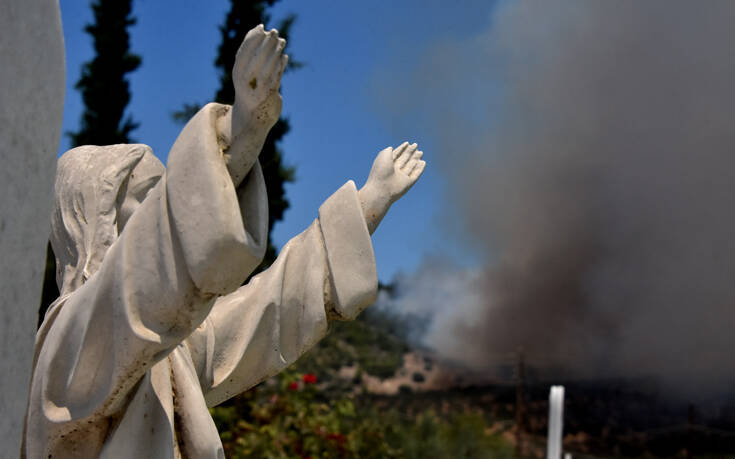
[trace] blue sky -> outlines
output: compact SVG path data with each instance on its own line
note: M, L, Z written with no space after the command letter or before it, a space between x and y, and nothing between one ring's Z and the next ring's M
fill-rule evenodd
M282 88L284 103L283 113L291 120L292 129L282 144L286 162L296 167L297 181L286 188L291 205L283 221L277 224L272 237L279 247L306 227L315 217L319 204L350 178L360 187L366 179L375 154L385 146L396 145L405 140L418 142L428 163L425 173L413 189L393 206L373 238L380 280L389 282L397 272L413 272L425 257L438 254L449 255L458 265L473 265L477 260L471 248L463 245L447 223L445 182L436 157L453 155L450 151L437 152L433 147L437 142L423 116L409 107L397 107L390 117L381 112L393 102L375 100L382 94L378 84L410 73L414 58L444 40L464 40L487 28L495 2L490 0L451 2L432 0L348 2L283 0L272 9L273 25L290 12L298 16L290 37L289 52L306 66L285 75ZM132 9L139 22L131 30L133 51L143 57L143 65L131 75L132 102L127 110L141 126L133 133L135 140L150 145L163 162L181 127L170 119L170 114L185 102L210 102L218 83L213 61L219 39L218 25L222 22L229 4L226 0L194 1L135 0ZM77 129L83 107L79 93L74 89L83 62L93 57L91 39L82 29L92 18L88 0L61 0L61 10L66 44L67 84L63 132ZM70 147L66 136L61 141L60 152Z

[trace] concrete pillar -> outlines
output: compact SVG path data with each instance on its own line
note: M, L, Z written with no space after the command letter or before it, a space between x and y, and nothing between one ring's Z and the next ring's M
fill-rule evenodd
M3 457L18 457L30 374L37 317L44 271L46 244L48 238L56 160L61 131L65 82L64 46L58 0L0 0L0 414L0 443Z

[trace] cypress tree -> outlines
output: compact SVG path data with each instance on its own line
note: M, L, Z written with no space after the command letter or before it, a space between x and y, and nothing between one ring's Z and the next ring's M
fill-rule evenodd
M91 4L94 15L94 23L86 25L85 30L92 38L96 57L84 64L81 77L74 87L81 92L85 108L82 116L80 131L69 133L73 146L88 145L102 145L131 142L130 133L139 126L130 115L123 116L131 97L127 75L141 65L141 57L130 52L128 28L136 23L136 19L131 16L132 0L97 0Z

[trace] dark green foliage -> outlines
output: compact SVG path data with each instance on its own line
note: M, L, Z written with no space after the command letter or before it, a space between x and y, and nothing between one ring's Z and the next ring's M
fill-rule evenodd
M85 107L82 117L80 131L69 133L73 146L88 145L102 145L131 142L130 134L138 125L130 115L124 118L124 111L131 98L128 81L126 75L141 66L141 57L130 52L128 27L134 25L136 21L131 15L131 0L97 0L91 4L94 15L94 23L87 25L84 30L92 36L96 55L92 60L84 64L81 77L74 88L81 91Z
M360 370L383 379L393 376L398 369L403 365L403 355L410 350L408 344L397 335L393 334L387 329L380 326L385 320L385 314L380 311L368 309L355 320L347 322L332 322L329 334L318 343L316 347L301 358L296 364L295 369L307 373L314 373L323 378L330 377L340 368L347 365L357 365Z
M408 386L400 387L397 397L373 396L365 392L361 378L362 373L385 377L393 376L403 363L403 355L410 350L404 339L380 328L395 317L378 309L369 309L356 320L351 322L333 322L331 332L291 368L224 405L210 410L220 432L226 456L232 458L258 457L269 458L307 457L312 458L491 458L513 457L513 447L503 436L504 429L497 428L500 419L460 397L455 398L450 395L415 394ZM358 366L357 375L350 381L337 376L337 369L346 366Z
M243 418L240 410L233 406L212 409L213 417L220 431L226 457L233 458L259 457L266 458L415 458L511 458L513 453L512 445L493 427L495 419L481 412L463 407L453 407L439 414L432 406L425 405L410 412L395 404L376 403L372 400L334 392L319 381L315 384L306 383L308 374L287 371L269 383L261 385L240 400L248 406L249 417Z
M85 25L85 31L92 36L95 56L91 61L85 63L82 69L82 75L74 87L81 92L85 107L78 131L67 133L73 147L84 145L105 145L131 142L130 134L138 125L130 115L123 117L131 96L126 75L141 66L141 57L130 52L128 27L134 25L136 21L131 15L132 0L97 0L91 4L95 23ZM39 311L39 327L49 305L60 295L56 283L56 270L54 254L49 243L47 250L47 255L41 303Z

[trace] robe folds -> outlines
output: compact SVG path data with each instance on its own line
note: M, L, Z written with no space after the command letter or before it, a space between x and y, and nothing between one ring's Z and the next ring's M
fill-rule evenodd
M286 368L325 335L330 318L351 319L376 298L377 278L372 245L354 182L348 182L323 203L313 224L286 244L272 267L240 286L262 258L267 240L267 202L262 173L257 163L237 191L231 182L218 141L215 122L227 107L209 103L187 124L170 152L167 170L126 224L125 229L111 245L97 271L76 290L59 298L50 308L37 335L31 388L25 427L23 456L30 458L223 458L222 444L208 409Z

